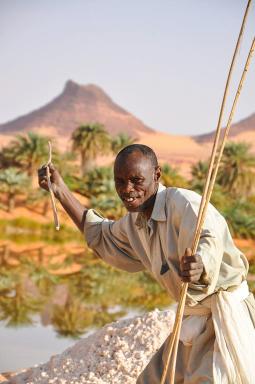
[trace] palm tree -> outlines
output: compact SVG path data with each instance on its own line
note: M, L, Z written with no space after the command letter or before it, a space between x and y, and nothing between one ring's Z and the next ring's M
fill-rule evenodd
M79 174L79 168L77 164L77 154L73 152L65 151L63 154L63 152L58 154L58 155L54 160L54 164L58 170L60 172L62 177L64 178Z
M251 204L247 204L241 203L238 201L230 206L223 210L224 215L228 223L231 232L234 237L243 238L249 238L253 239L255 236L255 225L254 212L254 208Z
M53 307L53 313L52 317L51 322L56 331L60 336L71 337L76 338L80 336L85 332L86 328L93 324L94 315L94 311L85 308L79 300L78 298L69 295L67 300L64 306L56 305L56 303Z
M87 196L91 198L91 207L95 207L96 209L100 210L102 214L112 219L116 219L120 217L127 212L123 205L116 193L113 176L113 171L111 167L99 167L94 169L87 173L85 180L85 187Z
M205 182L208 170L208 162L206 161L201 161L201 160L196 163L197 164L192 165L191 169L191 173L194 180L194 181L201 182Z
M0 169L5 169L9 167L20 167L20 164L18 160L17 162L16 155L12 147L13 146L5 146L7 147L3 147L0 152Z
M37 169L43 162L45 163L48 157L48 144L49 138L45 137L33 132L29 132L26 136L22 135L18 135L15 140L10 143L9 148L13 154L13 158L19 163L23 170L27 171L29 176L35 175Z
M0 190L3 192L7 193L8 207L8 212L12 212L15 207L15 201L16 195L24 192L28 187L30 183L30 181L28 177L25 173L20 173L20 171L16 168L9 168L0 172Z
M101 124L97 123L91 123L82 125L75 129L71 137L73 144L73 150L79 152L81 159L81 173L84 177L87 171L91 166L92 161L99 155L108 153L110 149L111 140L109 135L105 129Z
M192 165L191 168L191 173L192 177L191 184L191 188L197 192L201 194L202 194L206 180L208 169L208 161L203 161L199 160L197 163Z
M128 134L120 132L119 134L112 138L111 143L111 148L113 153L116 154L120 151L125 147L134 143L134 142L138 139L130 137Z
M85 186L87 193L89 197L101 195L99 194L110 194L114 193L115 189L113 175L113 171L111 167L97 167L88 172L85 178Z
M99 195L96 197L92 197L91 202L91 207L96 209L109 219L116 220L122 217L126 213L126 209L123 204L120 200L116 193L115 193L111 195L109 194L107 195L103 194Z
M255 156L249 152L250 148L250 144L243 142L236 143L232 142L227 144L224 150L221 164L219 169L218 182L222 187L234 197L242 196L245 195L246 197L253 191L254 185Z
M177 169L172 167L168 164L163 164L162 168L162 172L161 179L163 184L167 187L174 187L187 188L188 186L188 182L184 177L180 175Z
M41 299L33 296L27 292L24 284L26 279L24 276L19 276L15 275L17 280L10 291L8 291L0 297L0 320L4 320L7 321L7 326L12 327L23 325L29 325L33 324L33 315L39 312L41 308L43 303Z

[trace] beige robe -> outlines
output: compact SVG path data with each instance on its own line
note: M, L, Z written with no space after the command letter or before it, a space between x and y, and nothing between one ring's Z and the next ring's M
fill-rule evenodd
M139 213L129 213L117 221L111 221L103 218L93 210L88 210L84 231L88 244L95 252L101 258L111 265L129 272L135 272L147 269L153 274L157 281L163 285L175 300L179 302L181 283L179 276L180 268L180 260L184 253L186 248L192 245L201 196L189 190L174 188L165 188L160 184L151 217L148 221ZM202 258L204 266L204 272L199 282L195 284L189 283L186 305L199 307L199 303L210 295L222 289L226 290L239 285L246 279L248 268L248 263L245 257L235 246L225 220L213 206L209 205L197 252ZM176 383L194 384L199 383L212 383L212 356L215 337L211 318L208 314L205 327L189 347L180 342L177 365ZM156 354L147 368L141 376L137 383L152 384L160 382L162 363L162 352L164 357L164 344L161 350ZM244 303L251 316L255 318L255 310L252 295Z

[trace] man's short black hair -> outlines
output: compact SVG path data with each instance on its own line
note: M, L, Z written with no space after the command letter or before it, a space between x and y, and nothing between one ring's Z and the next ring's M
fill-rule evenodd
M144 156L150 160L154 168L158 167L158 162L157 157L154 151L149 147L145 145L141 144L132 144L125 147L116 155L115 164L117 160L123 159L123 160L128 157L131 153L135 152L139 152L143 154L143 156Z

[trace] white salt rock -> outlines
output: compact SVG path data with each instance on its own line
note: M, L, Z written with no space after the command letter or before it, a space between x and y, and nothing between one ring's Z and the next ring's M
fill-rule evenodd
M86 338L79 341L73 346L64 351L62 354L52 357L49 362L37 368L32 368L26 372L13 378L11 383L16 384L44 384L48 383L65 384L80 384L84 383L89 384L135 384L138 376L148 363L152 356L160 347L172 329L175 315L174 311L160 311L156 310L133 319L127 319L116 322L106 326ZM41 375L44 371L48 376Z

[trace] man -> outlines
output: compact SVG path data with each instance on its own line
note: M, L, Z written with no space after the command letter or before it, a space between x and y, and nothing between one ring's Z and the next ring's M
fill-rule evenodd
M231 323L234 317L242 316L245 321L247 331L253 341L255 320L255 305L253 297L247 290L246 279L248 264L243 254L235 247L224 218L210 204L196 254L192 256L190 248L193 240L200 200L200 196L191 191L175 188L166 188L159 183L161 172L156 156L152 149L144 145L134 144L125 148L117 155L114 166L114 176L117 193L128 211L127 215L117 221L106 220L95 211L85 209L71 193L54 167L50 166L51 178L55 195L80 230L85 233L88 244L98 256L113 266L132 272L148 269L178 302L179 300L182 281L188 282L189 286L186 303L185 313L178 350L175 383L193 384L198 383L253 383L253 372L248 372L252 364L241 367L240 354L232 339L240 337L234 333L241 328L234 325L232 335L228 336L228 324L226 332L221 335L222 319L226 316L227 323ZM137 380L137 384L159 384L166 359L166 341ZM40 168L39 173L39 183L42 188L47 189L47 181L45 175L45 168ZM232 311L230 317L224 308L229 305L229 294L233 300L237 315ZM220 307L224 298L227 303Z

